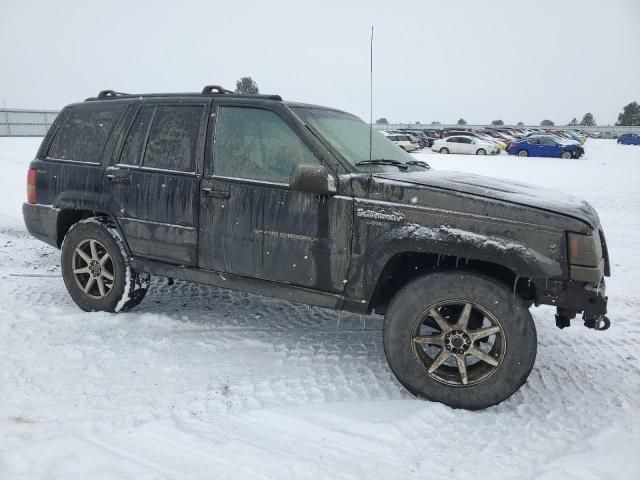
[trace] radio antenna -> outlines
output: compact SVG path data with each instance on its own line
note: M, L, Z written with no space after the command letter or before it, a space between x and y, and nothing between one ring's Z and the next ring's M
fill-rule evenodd
M375 27L371 26L370 47L370 121L369 144L369 160L372 161L372 147L373 125L373 104L372 106L373 98L373 36L374 28Z

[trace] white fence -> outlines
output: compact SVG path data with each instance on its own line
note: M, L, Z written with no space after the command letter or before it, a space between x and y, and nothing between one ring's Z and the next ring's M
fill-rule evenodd
M13 136L44 136L50 127L59 112L54 110L0 109L0 137ZM374 128L381 130L414 129L442 129L446 128L465 129L486 128L490 125L468 125L446 124L439 125L408 123L397 123L393 124L375 124ZM555 126L546 128L561 130L569 130L578 128L588 132L608 132L618 135L624 133L640 133L640 126L595 126L591 127L569 126ZM498 127L507 127L540 128L539 125L520 126L516 125L506 125Z
M35 110L13 109L0 109L0 137L13 136L44 136L50 127L59 112L52 110Z

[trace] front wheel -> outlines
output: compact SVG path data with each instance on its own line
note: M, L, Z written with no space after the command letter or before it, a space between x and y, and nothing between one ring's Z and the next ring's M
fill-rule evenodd
M150 274L135 271L130 266L124 243L116 226L108 220L100 217L94 217L80 221L73 225L65 237L62 246L62 258L61 265L64 282L71 297L82 310L117 312L130 310L142 301L149 287Z
M561 158L566 159L571 159L573 156L571 152L569 151L565 151L561 153Z
M476 153L476 155L486 155L486 151L483 149L478 149Z
M442 147L439 151L439 153L443 154L447 154L449 153L449 149L445 147Z
M524 384L534 364L537 346L535 325L526 306L508 287L494 279L479 274L455 271L437 273L419 278L403 288L392 300L385 318L384 339L385 354L392 370L400 382L415 395L429 400L441 402L454 408L481 409L497 404L508 398Z

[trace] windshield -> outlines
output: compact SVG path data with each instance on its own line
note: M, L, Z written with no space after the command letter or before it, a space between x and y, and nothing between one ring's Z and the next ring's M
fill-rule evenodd
M308 125L353 166L362 171L381 171L398 170L397 166L390 163L398 163L402 166L411 166L416 160L411 156L378 131L374 130L372 136L372 144L371 159L388 161L386 165L372 164L368 163L369 158L369 146L370 126L357 117L348 113L318 108L296 107L292 110ZM358 165L361 161L367 163Z

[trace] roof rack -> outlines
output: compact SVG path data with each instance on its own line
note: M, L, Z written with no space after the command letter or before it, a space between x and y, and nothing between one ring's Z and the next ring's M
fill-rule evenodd
M282 97L279 95L250 94L245 94L234 92L217 85L208 85L203 88L201 94L226 95L230 95L236 97L243 97L260 98L273 100L282 101Z
M119 92L112 90L103 90L98 93L97 97L89 97L85 101L107 100L114 99L153 97L176 97L202 95L223 95L235 98L252 98L282 101L282 97L279 95L248 94L237 93L217 85L206 85L200 93L156 93L134 94Z
M98 93L97 99L98 98L108 98L125 95L129 95L129 94L121 92L117 92L113 90L103 90Z
M233 92L220 86L216 85L208 85L203 88L203 89L201 93L204 94L218 93L219 94L231 94L235 92Z

